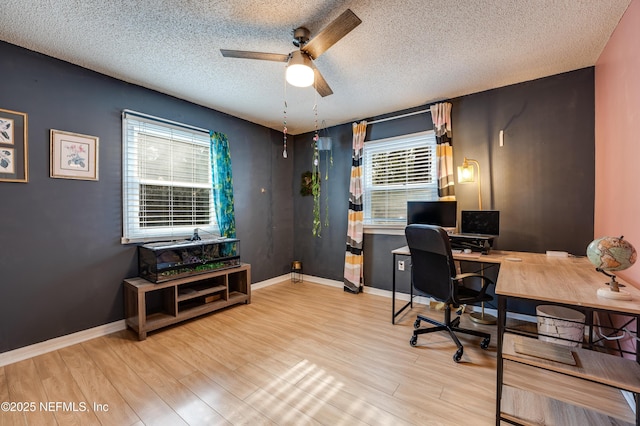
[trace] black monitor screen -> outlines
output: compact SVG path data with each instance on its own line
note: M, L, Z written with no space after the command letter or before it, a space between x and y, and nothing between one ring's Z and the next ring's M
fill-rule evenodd
M463 210L461 213L461 233L467 234L499 235L499 211L491 210L493 211L467 211Z
M457 201L407 201L407 224L426 224L439 226L449 228L455 228L457 217Z

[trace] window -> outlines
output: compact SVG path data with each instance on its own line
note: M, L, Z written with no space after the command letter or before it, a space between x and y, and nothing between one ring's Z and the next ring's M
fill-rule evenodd
M438 200L436 165L436 143L434 131L429 131L404 136L374 141L366 142L363 149L364 197L364 224L406 224L407 200Z
M123 116L123 243L180 238L191 236L196 227L210 233L219 234L213 204L210 145L209 134L180 124L126 111Z

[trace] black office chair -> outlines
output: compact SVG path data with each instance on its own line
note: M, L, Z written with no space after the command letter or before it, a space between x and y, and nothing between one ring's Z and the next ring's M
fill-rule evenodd
M445 304L444 317L444 324L419 314L414 324L413 335L409 343L414 347L417 343L418 335L433 332L446 330L458 348L453 357L455 362L459 362L463 353L463 347L454 332L483 337L480 347L487 350L490 340L490 334L474 330L459 328L460 316L451 321L451 306L456 308L462 305L490 301L494 298L485 292L490 284L495 284L492 280L482 275L474 273L457 274L448 236L445 230L441 227L429 225L412 224L406 227L405 233L411 256L411 277L414 288ZM480 290L463 287L463 280L471 277L476 277L482 280L482 286ZM421 321L425 321L436 326L428 328L419 328Z

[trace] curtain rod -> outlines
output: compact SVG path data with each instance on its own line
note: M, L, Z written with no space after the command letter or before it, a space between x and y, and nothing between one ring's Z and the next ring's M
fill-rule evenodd
M426 113L431 113L430 109L425 110L415 111L413 112L404 114L392 117L385 118L368 122L367 125L379 123L407 117L419 114Z
M124 118L128 115L148 119L166 124L172 125L177 127L191 130L208 134L210 133L210 130L201 128L183 123L177 122L170 120L138 112L126 109L121 112Z

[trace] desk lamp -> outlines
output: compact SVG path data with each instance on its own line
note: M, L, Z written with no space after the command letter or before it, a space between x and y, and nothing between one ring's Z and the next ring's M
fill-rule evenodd
M472 183L476 182L473 164L477 170L478 198L479 210L482 210L480 169L478 161L464 157L462 166L458 166L458 183ZM485 314L485 305L483 301L481 304L481 312L474 312L470 314L470 319L476 323L492 325L490 324L496 324L496 318L488 314Z
M480 173L480 169L478 161L464 157L462 166L458 166L458 183L472 183L476 182L473 165L477 168L478 182L478 196L479 210L482 210L481 187Z

